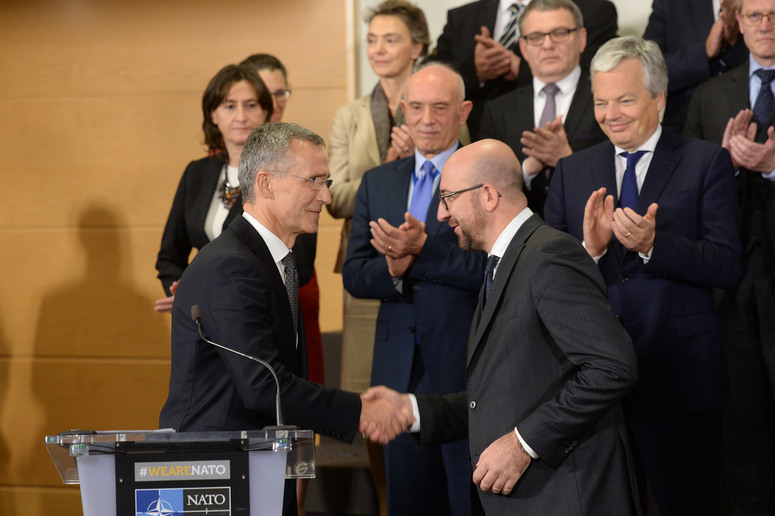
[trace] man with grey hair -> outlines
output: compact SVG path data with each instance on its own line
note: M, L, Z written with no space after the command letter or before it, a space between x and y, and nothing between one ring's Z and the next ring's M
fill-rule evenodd
M352 441L361 421L378 421L392 436L404 430L412 417L386 404L362 401L358 394L329 389L307 381L307 355L304 328L298 309L298 289L295 260L290 251L298 234L315 232L323 205L329 203L329 169L320 136L295 124L270 123L257 128L248 139L239 162L240 187L243 194L244 212L218 237L200 251L183 274L173 303L172 317L170 394L160 414L160 427L179 431L254 430L275 424L275 384L271 373L260 364L209 344L200 337L199 324L208 339L271 364L277 373L283 395L287 423L343 440ZM283 514L296 514L295 482L286 482ZM192 307L200 307L195 316Z
M715 310L713 288L731 288L741 273L740 245L737 233L734 175L728 151L717 145L676 135L660 127L659 114L665 102L667 74L664 58L656 44L634 37L622 37L604 44L592 61L591 70L596 119L610 140L558 161L545 208L546 222L579 238L596 262L607 284L612 308L634 341L639 363L639 384L623 403L640 477L649 482L661 514L717 514L719 510L718 476L720 467L721 411L727 392L727 376L718 315Z
M531 82L488 103L485 108L479 137L497 139L510 146L521 162L525 193L530 208L541 217L553 170L558 159L606 140L595 119L588 73L581 68L580 59L588 41L581 10L572 0L532 0L524 9L519 20L520 33L519 44L523 58L529 64L532 75Z
M458 133L470 111L471 103L464 100L463 82L459 74L446 65L434 63L421 68L409 78L401 105L416 149L412 156L383 165L365 173L357 193L351 232L342 274L345 289L355 297L381 300L376 326L371 385L385 385L402 392L439 393L459 392L465 385L466 337L476 307L485 259L483 254L459 249L453 230L434 217L440 200L436 194L446 161L459 146ZM408 436L402 436L385 447L389 514L397 516L467 514L467 499L470 471L465 440L417 449Z

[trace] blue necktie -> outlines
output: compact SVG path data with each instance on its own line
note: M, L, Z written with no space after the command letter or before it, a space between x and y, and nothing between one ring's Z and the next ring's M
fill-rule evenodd
M485 269L484 288L484 294L482 304L482 308L484 308L493 282L494 276L494 271L500 259L500 257L494 255L490 255L487 260Z
M642 150L631 153L626 152L621 154L627 159L627 164L622 183L620 198L620 206L623 208L628 207L635 210L639 195L635 168L638 161L647 151Z
M425 222L427 214L432 198L435 178L438 174L434 167L433 163L428 159L422 166L424 173L420 178L415 181L414 188L409 208L409 212L416 218L422 222Z
M755 141L760 143L766 141L767 137L767 130L775 111L775 97L772 92L771 83L775 77L775 70L770 70L759 69L755 73L761 80L761 87L754 105L753 112L753 121L757 123L757 132Z

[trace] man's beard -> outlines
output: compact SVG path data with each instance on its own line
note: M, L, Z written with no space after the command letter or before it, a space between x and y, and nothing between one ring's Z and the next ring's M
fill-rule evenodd
M460 230L459 243L460 248L467 251L479 251L485 249L484 243L478 236L468 229L464 229L462 225L459 225ZM473 220L470 226L473 228L480 229L484 227L484 211L479 207L479 209L475 209Z

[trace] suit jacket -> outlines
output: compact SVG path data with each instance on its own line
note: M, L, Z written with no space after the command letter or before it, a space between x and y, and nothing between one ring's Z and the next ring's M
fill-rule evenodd
M210 156L190 163L187 167L179 183L163 233L156 264L158 276L167 295L171 295L169 289L173 282L179 280L188 264L190 254L193 248L200 250L210 241L205 231L205 222L214 192L218 186L223 166L222 162ZM300 286L306 285L312 276L316 251L317 234L305 234L298 237L293 250L297 261ZM224 230L243 210L240 198L233 205L223 225Z
M381 164L374 125L370 109L370 94L339 108L336 113L331 131L329 145L329 166L333 183L330 190L332 201L326 208L333 217L345 219L343 224L338 254L335 266L335 272L340 272L346 255L347 243L352 227L352 218L355 208L355 200L361 178L366 171Z
M663 121L663 125L675 132L681 131L687 114L689 102L697 86L712 77L747 62L748 51L741 35L733 47L725 46L718 58L708 59L706 52L706 39L715 19L712 0L683 0L678 2L669 0L654 0L650 17L643 36L646 40L652 40L659 45L666 59L668 70L668 97Z
M729 118L736 116L740 110L750 108L749 89L749 62L729 72L708 81L699 87L692 99L684 128L684 134L721 144L725 127ZM767 264L775 263L775 182L765 178L758 172L754 172L743 169L737 174L736 179L740 212L740 236L744 251L749 252L754 245L760 245ZM775 270L770 266L768 271L758 271L771 278L775 275ZM775 125L775 118L768 124ZM765 279L758 278L759 283Z
M541 458L532 462L509 496L478 491L485 514L543 514L588 515L631 514L632 475L626 450L626 435L617 404L637 381L637 364L631 340L612 313L605 296L605 286L592 261L576 240L547 226L534 214L516 233L500 262L486 305L477 307L478 317L469 334L466 377L468 392L443 397L418 396L422 442L450 439L468 433L471 465L475 468L481 452L516 426L524 440Z
M363 176L357 195L352 231L342 272L345 289L355 297L382 300L377 319L372 372L372 385L386 385L401 392L406 392L410 381L416 339L419 345L426 371L435 392L443 393L456 392L464 389L465 339L477 301L477 293L482 283L485 259L484 253L463 251L458 247L457 238L448 224L439 222L436 218L439 200L437 194L433 197L426 221L427 242L403 279L402 291L397 290L389 273L385 257L374 249L370 242L369 222L382 217L395 227L403 223L415 160L413 156L377 167Z
M502 141L511 147L521 163L527 158L520 140L524 131L531 131L535 128L534 93L532 82L488 103L485 108L479 138L492 138ZM582 72L567 115L563 122L569 143L574 152L601 142L606 138L594 116L594 108L589 76L586 72ZM530 190L525 189L529 207L540 216L543 216L543 210L551 178L551 171L549 178L542 172L533 177Z
M490 100L531 82L532 75L526 61L522 60L517 81L510 81L500 78L479 85L474 62L475 35L480 34L480 28L486 25L492 34L497 16L498 0L479 0L447 11L447 22L430 59L445 61L454 66L463 77L466 91L466 98L473 101L473 109L468 118L468 125L472 140L478 140L480 123L485 103ZM615 5L607 0L574 0L581 10L587 30L587 46L582 56L582 68L588 69L589 64L596 51L603 43L616 36L617 28L617 17ZM518 45L514 51L521 57Z
M735 223L736 215L734 176L728 152L719 146L698 140L685 138L663 130L641 189L636 211L643 215L651 203L658 203L655 242L650 260L645 265L638 254L626 250L614 237L598 264L608 287L611 306L631 336L638 354L640 381L631 398L633 410L651 413L656 410L681 412L717 409L723 404L726 392L726 366L721 342L720 323L715 310L712 288L730 288L741 275L740 245ZM614 164L614 147L609 141L559 160L545 208L547 223L582 240L584 208L591 193L601 187L617 193Z
M307 357L303 322L299 322L297 347L289 300L281 276L264 241L250 223L240 216L217 238L200 251L183 274L174 300L172 320L170 394L160 414L160 428L171 427L179 431L252 430L275 424L275 384L269 371L261 365L203 342L189 313L193 304L201 306L203 330L210 340L269 362L277 371L283 392L286 422L343 440L352 440L357 432L361 404L357 394L334 390L306 381Z

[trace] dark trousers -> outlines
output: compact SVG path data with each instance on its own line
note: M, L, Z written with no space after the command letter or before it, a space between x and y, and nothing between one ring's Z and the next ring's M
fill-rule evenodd
M686 413L661 413L626 417L643 506L643 513L645 514L646 479L650 486L661 516L711 516L720 514L719 478L721 461L721 410L711 410Z
M467 516L469 505L469 486L472 482L471 466L468 456L468 439L437 445L418 446L408 434L403 434L384 447L385 464L387 481L388 512L390 516ZM420 394L433 393L419 350L416 348L409 388L409 392Z
M737 287L725 295L720 306L729 370L731 401L724 413L722 484L731 515L775 515L775 493L772 488L775 482L775 340L775 264L770 264L760 246L754 245L746 254L746 270Z

